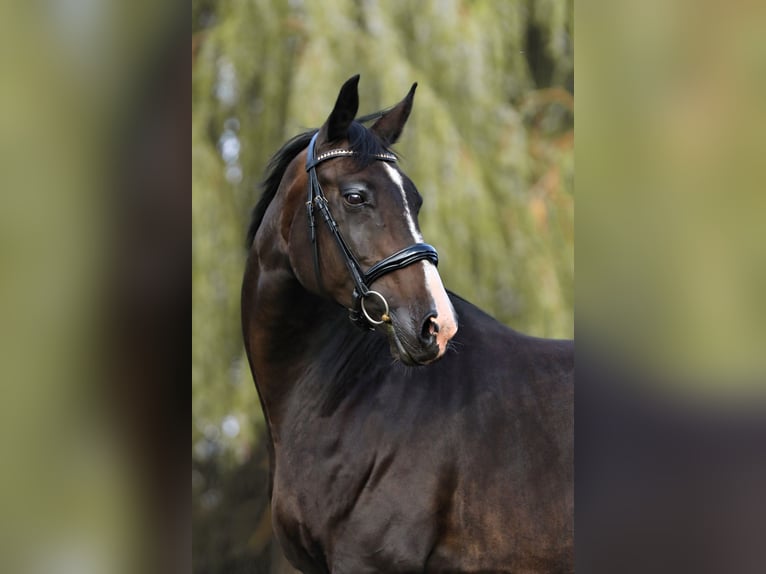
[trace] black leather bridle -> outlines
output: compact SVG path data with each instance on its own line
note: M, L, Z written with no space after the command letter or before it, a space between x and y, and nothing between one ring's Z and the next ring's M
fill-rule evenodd
M425 243L416 243L401 250L380 261L364 272L342 235L335 220L330 212L327 200L318 181L316 166L324 161L334 158L352 156L356 154L353 150L341 148L327 151L317 156L314 151L318 133L309 142L306 164L306 170L309 176L308 197L306 203L310 235L313 246L313 260L315 273L319 287L323 290L320 268L314 209L318 210L337 244L355 286L352 296L352 307L348 313L353 323L364 329L371 329L383 323L390 323L389 306L382 294L369 288L380 277L408 266L420 260L426 260L438 265L438 254L435 248ZM376 296L385 308L379 319L372 318L365 306L365 300ZM396 162L396 156L389 153L382 153L371 156L375 159L391 163Z

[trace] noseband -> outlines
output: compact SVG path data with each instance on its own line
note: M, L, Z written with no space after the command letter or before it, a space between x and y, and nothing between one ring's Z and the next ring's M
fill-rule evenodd
M356 155L355 151L348 149L336 149L325 152L317 156L314 150L318 133L311 138L308 148L306 167L309 176L308 197L306 204L311 241L313 246L313 260L315 273L319 287L322 287L314 209L318 210L337 244L345 264L355 285L352 297L352 307L349 311L350 318L354 324L364 329L372 329L377 325L390 322L388 303L382 294L369 288L372 283L384 275L406 267L420 260L430 260L434 265L438 265L438 254L433 246L423 243L416 243L401 250L380 261L364 272L339 230L337 223L330 212L327 200L318 181L316 166L329 159ZM370 298L376 298L382 303L384 310L379 319L372 318L365 306L365 301ZM371 156L378 160L392 163L396 162L396 156L389 153L382 153Z

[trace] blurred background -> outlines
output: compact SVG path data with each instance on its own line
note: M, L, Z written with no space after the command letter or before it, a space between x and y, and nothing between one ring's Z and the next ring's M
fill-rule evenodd
M273 553L267 495L267 459L262 415L241 341L239 310L245 232L268 158L291 136L322 124L331 110L341 84L353 74L360 73L360 115L393 105L418 81L414 110L397 148L402 165L425 199L419 222L425 238L440 251L440 269L445 285L517 330L543 337L573 337L574 143L573 2L561 0L522 2L427 1L423 2L196 0L192 1L192 296L193 300L192 375L192 471L195 573L269 572Z

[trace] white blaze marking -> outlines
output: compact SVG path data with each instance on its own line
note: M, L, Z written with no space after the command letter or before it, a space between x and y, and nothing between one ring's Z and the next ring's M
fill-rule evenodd
M458 332L453 308L442 282L437 269L430 261L422 261L426 287L430 292L437 314L437 321L439 325L439 332L436 337L440 350L440 355L445 352L447 343ZM401 174L387 163L383 163L383 166L401 193L404 209L404 218L415 242L423 242L423 237L416 228L403 185Z
M435 304L437 315L437 322L439 326L439 331L436 336L441 355L445 352L447 344L457 331L457 325L453 307L446 291L444 287L437 269L430 261L424 261L426 282L426 286L430 291Z
M405 192L403 186L403 180L399 172L387 163L383 163L383 166L386 170L393 181L397 186L401 194L404 207L404 217L410 231L416 243L417 242L422 242L423 238L416 228Z

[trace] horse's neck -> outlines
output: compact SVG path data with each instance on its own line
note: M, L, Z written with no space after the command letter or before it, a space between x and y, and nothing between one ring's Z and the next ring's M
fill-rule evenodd
M338 322L339 315L344 313L343 309L306 291L289 270L261 271L256 262L252 262L247 271L243 291L243 328L247 349L263 406L271 428L279 423L282 413L295 385L312 366L313 353L318 341L326 336L327 326Z

